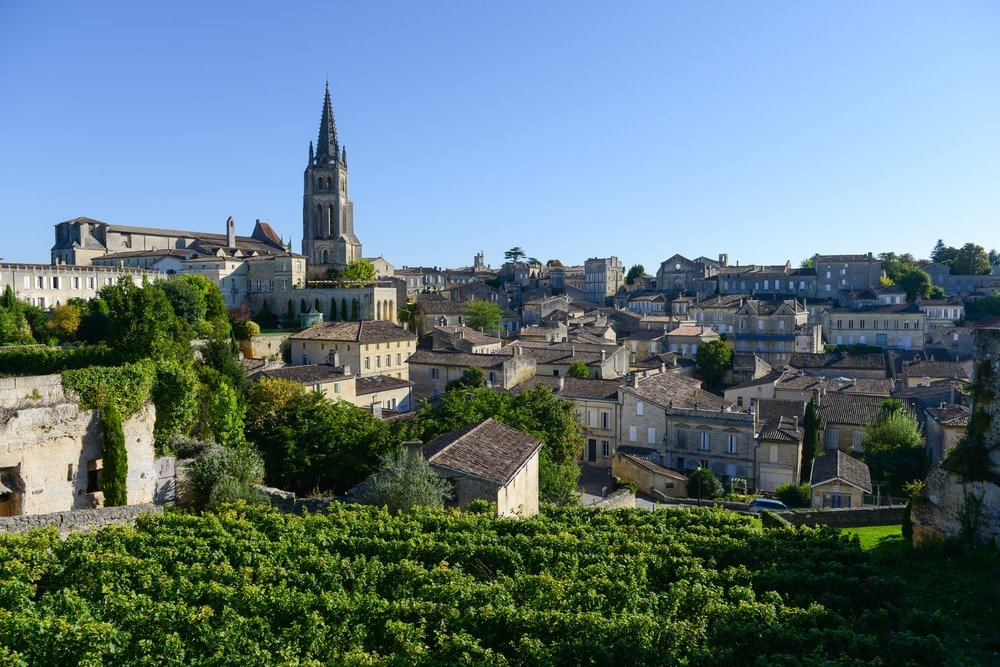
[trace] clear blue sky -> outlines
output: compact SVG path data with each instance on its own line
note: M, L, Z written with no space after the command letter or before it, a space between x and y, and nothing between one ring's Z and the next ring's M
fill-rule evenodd
M676 251L691 257L725 252L742 263L794 263L815 252L898 251L926 258L937 239L1000 248L1000 2L396 2L2 2L0 8L0 254L8 261L48 261L54 223L81 215L121 224L222 231L228 215L236 217L239 233L248 235L256 218L265 218L300 251L302 182L309 141L317 136L324 82L330 79L339 134L348 151L356 228L367 256L382 255L395 265L467 265L480 248L495 267L506 249L519 244L531 256L577 264L590 256L618 255L626 264L643 263L649 272Z

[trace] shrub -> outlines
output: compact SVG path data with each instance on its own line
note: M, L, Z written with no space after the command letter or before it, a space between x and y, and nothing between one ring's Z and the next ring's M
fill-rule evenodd
M616 479L613 486L613 492L622 489L628 489L633 495L637 493L638 489L636 484L632 482L626 480Z
M722 497L724 490L720 481L716 475L708 468L699 468L689 473L687 486L688 496L692 498L711 499L716 499Z
M809 507L811 498L811 488L808 482L797 485L788 483L778 485L775 489L775 497L789 507Z
M251 503L266 503L266 497L256 487L262 483L264 472L263 462L259 454L248 446L230 448L211 441L200 441L183 438L176 438L170 443L179 456L195 458L188 469L192 494L195 499L196 506L202 509L215 510L224 504L239 501Z
M788 529L793 527L791 523L781 516L774 512L769 510L760 512L760 517L763 529Z

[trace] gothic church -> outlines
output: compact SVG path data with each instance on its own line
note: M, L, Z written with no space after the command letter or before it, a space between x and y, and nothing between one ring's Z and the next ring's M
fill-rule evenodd
M327 82L320 125L318 143L315 148L310 141L308 164L304 174L303 219L303 238L302 251L310 267L322 270L344 268L351 260L362 259L362 244L354 233L353 204L348 195L348 175L346 150L339 143L332 107L329 86Z

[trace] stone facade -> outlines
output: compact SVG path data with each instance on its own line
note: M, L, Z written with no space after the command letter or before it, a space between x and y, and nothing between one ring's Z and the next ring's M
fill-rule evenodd
M925 339L926 315L916 304L885 305L863 310L855 310L836 308L828 310L823 314L823 332L827 343L839 345L852 345L857 344L908 350L923 350Z
M630 455L618 453L613 459L612 470L614 476L636 485L638 491L654 498L671 497L687 497L687 477L679 472L663 467L649 461Z
M813 255L813 269L816 274L816 290L814 296L822 298L833 298L842 290L858 290L878 287L882 271L880 261L870 253L855 255Z
M139 286L144 278L152 281L168 277L164 272L113 266L86 266L1 263L0 268L0 293L9 285L17 297L23 301L42 308L49 308L64 304L71 298L94 299L101 288L117 283L120 277L127 276Z
M350 322L328 323L315 326L290 337L292 363L298 365L321 364L347 365L358 376L386 375L405 380L409 379L408 358L414 353L416 346L416 337L401 327L384 321L364 321L356 323Z
M29 397L0 407L0 503L0 516L36 514L100 507L103 503L103 494L100 489L101 443L100 423L96 411L81 411L74 397L39 399ZM149 404L124 423L128 468L126 486L129 503L136 504L153 502L158 474L154 462L153 438L154 408ZM41 376L37 381L42 387L51 387L56 376Z
M327 84L322 113L318 140L315 151L310 143L308 163L304 175L303 218L303 237L302 252L310 262L310 267L322 271L331 268L344 268L350 261L362 258L362 246L354 232L353 204L348 194L348 173L346 148L340 145L334 118L329 88Z
M257 283L253 284L256 290L248 295L251 312L258 313L266 301L270 311L280 319L290 319L289 314L296 318L302 311L303 301L307 312L311 307L323 314L324 322L340 321L346 304L346 317L351 320L353 309L353 303L358 302L358 320L383 320L391 322L397 322L397 293L394 288L382 286L378 283L357 287L339 287L296 289L283 290L278 283L272 291L267 282L263 282L264 290L256 291ZM336 307L336 317L332 316Z
M608 297L616 293L624 284L624 266L619 258L613 256L606 258L590 258L585 261L585 281L584 288L587 294L587 300L600 305L604 305Z

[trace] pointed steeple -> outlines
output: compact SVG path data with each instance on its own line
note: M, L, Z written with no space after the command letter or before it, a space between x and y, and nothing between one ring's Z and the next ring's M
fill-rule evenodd
M314 146L312 141L310 141L309 150L309 164L312 164L314 161Z
M341 162L345 168L347 165L346 147L342 147L342 153Z
M318 165L336 161L338 156L339 141L337 135L330 94L329 82L327 80L318 142L316 150L316 158Z

